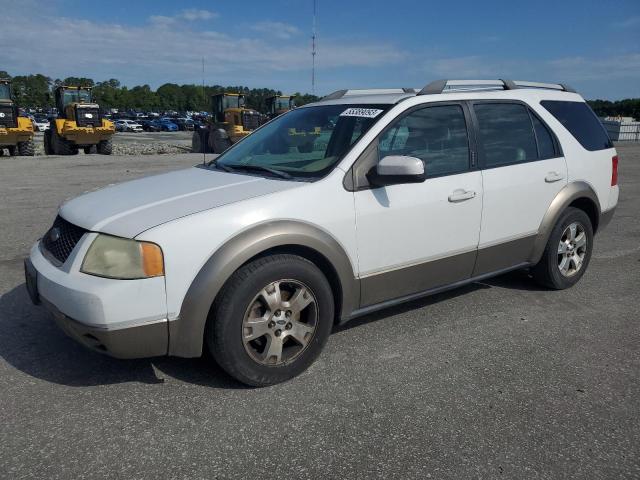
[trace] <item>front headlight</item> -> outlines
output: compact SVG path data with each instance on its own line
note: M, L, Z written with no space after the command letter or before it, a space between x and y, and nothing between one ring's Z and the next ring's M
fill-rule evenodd
M153 243L131 240L107 235L99 234L88 249L82 264L81 271L88 274L104 277L120 279L139 279L160 276L164 275L164 265L162 251L159 246Z

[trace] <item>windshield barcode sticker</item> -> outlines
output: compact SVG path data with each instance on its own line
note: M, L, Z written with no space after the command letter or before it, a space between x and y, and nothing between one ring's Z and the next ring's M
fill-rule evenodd
M379 109L357 108L349 108L340 114L341 117L347 116L348 117L355 117L374 118L384 111Z

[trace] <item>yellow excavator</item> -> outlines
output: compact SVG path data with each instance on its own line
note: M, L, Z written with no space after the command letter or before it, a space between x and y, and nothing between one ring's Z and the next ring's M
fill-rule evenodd
M245 95L236 93L220 93L212 96L212 116L207 124L195 129L192 139L192 152L197 153L210 152L220 154L234 143L246 136L261 125L261 116L256 110L245 108Z
M58 113L57 118L50 118L50 128L45 132L44 141L45 153L52 155L75 155L81 147L86 154L95 153L106 155L112 154L112 137L115 132L115 127L112 122L102 118L99 105L93 102L91 91L91 87L65 86L59 86L54 89L55 103Z
M19 116L18 106L13 102L11 88L11 81L7 79L0 79L0 156L4 154L4 149L8 149L9 155L34 156L34 145L33 141L34 133L32 121L28 118Z

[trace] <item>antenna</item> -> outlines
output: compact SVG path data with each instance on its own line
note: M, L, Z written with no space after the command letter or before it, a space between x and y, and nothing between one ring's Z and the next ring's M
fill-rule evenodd
M202 91L203 99L204 100L206 105L205 84L205 80L204 78L205 74L205 70L204 55L202 58ZM203 157L203 165L207 164L206 163L206 153L207 145L205 144L206 145L202 145ZM198 129L198 135L200 135L200 131ZM201 144L202 142L202 135L201 137Z
M312 58L312 73L311 77L312 89L312 94L315 95L315 67L316 45L316 24L317 4L317 0L313 0L313 10L312 33L312 54L311 52Z

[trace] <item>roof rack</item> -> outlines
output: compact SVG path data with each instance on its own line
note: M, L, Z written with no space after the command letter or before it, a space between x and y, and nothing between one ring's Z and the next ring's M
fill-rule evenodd
M484 90L510 90L522 88L535 88L556 90L575 93L575 90L566 84L546 83L523 81L517 81L502 79L495 79L493 80L440 80L434 81L426 85L417 95L423 95L447 93Z
M408 93L415 94L417 89L411 88L380 88L378 89L359 89L339 90L321 98L321 101L332 100L342 98L346 96L353 96L391 94L399 94Z

